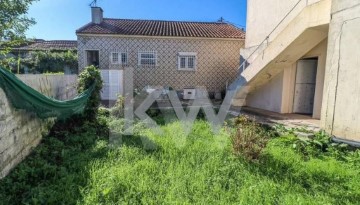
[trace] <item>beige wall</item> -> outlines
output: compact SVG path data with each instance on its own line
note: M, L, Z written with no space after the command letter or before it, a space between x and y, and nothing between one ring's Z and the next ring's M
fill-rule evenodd
M106 36L78 36L78 44L79 68L82 69L85 64L85 49L92 49L99 50L100 54L100 69L124 69L120 66L115 66L110 64L110 53L115 50L127 51L128 55L128 67L135 67L134 80L135 88L142 88L147 85L156 86L170 86L175 89L180 90L186 87L205 86L210 91L221 91L225 89L227 82L231 83L236 77L240 61L240 49L244 44L244 40L198 39L194 38L190 39L181 38L146 38L128 37ZM177 68L177 56L179 52L197 52L197 71L179 71ZM158 61L158 66L154 67L142 67L137 65L137 57L138 51L157 51Z
M359 58L360 48L360 2L357 0L333 0L332 9L332 18L330 25L328 49L328 53L326 67L322 114L322 127L329 133L335 136L343 139L360 141L360 122L359 118L360 114L360 62Z

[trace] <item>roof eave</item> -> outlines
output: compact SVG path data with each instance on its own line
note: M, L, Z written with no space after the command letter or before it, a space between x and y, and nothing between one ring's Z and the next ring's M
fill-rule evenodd
M244 38L238 37L240 38L230 37L220 37L222 38L214 37L197 37L179 36L159 36L141 35L132 35L118 34L100 33L81 32L76 32L76 35L81 36L111 36L116 37L135 38L161 38L184 39L199 39L218 40L239 40L237 41L245 40L245 36Z

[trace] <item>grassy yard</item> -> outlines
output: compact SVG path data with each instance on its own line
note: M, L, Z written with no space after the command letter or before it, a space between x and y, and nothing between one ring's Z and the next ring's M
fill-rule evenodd
M272 138L262 152L260 158L254 161L248 161L234 154L231 136L234 132L232 128L224 128L216 136L212 133L210 127L205 121L197 120L189 136L185 135L179 122L170 123L162 126L163 136L138 125L134 136L123 137L121 147L109 147L108 134L105 127L106 118L102 118L96 123L90 123L74 126L66 131L53 131L57 130L67 130L61 124L57 125L49 136L45 137L41 145L7 177L0 181L0 203L5 204L169 204L357 204L360 200L359 152L352 151L311 152L311 149L297 149L300 145L296 144L297 140L290 134L280 137ZM109 123L115 131L121 132L122 120L114 120ZM143 142L148 145L143 147Z

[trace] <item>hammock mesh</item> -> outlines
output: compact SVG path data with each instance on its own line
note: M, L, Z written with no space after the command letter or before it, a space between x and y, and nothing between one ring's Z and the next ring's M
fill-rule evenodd
M43 119L51 117L55 117L59 119L65 119L75 114L81 114L84 109L86 104L94 89L94 84L89 88L78 96L71 100L61 101L51 98L40 93L34 89L28 86L19 79L13 74L9 71L0 67L0 86L4 91L8 99L14 108L19 109L23 109L35 113L38 117Z

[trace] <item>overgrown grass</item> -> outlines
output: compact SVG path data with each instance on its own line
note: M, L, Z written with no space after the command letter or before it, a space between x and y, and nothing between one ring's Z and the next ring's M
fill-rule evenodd
M0 203L7 204L160 204L324 204L357 204L360 200L359 163L357 151L349 151L342 159L328 155L305 155L292 146L297 139L290 135L270 139L257 162L251 162L233 154L231 139L232 129L225 127L215 135L206 121L197 120L190 134L186 136L179 121L161 126L164 134L145 129L141 124L137 124L135 135L122 137L122 147L109 146L106 132L104 128L105 118L101 118L99 123L85 124L80 127L57 133L51 133L35 151L8 176L0 182ZM123 120L111 120L113 136L122 132Z

